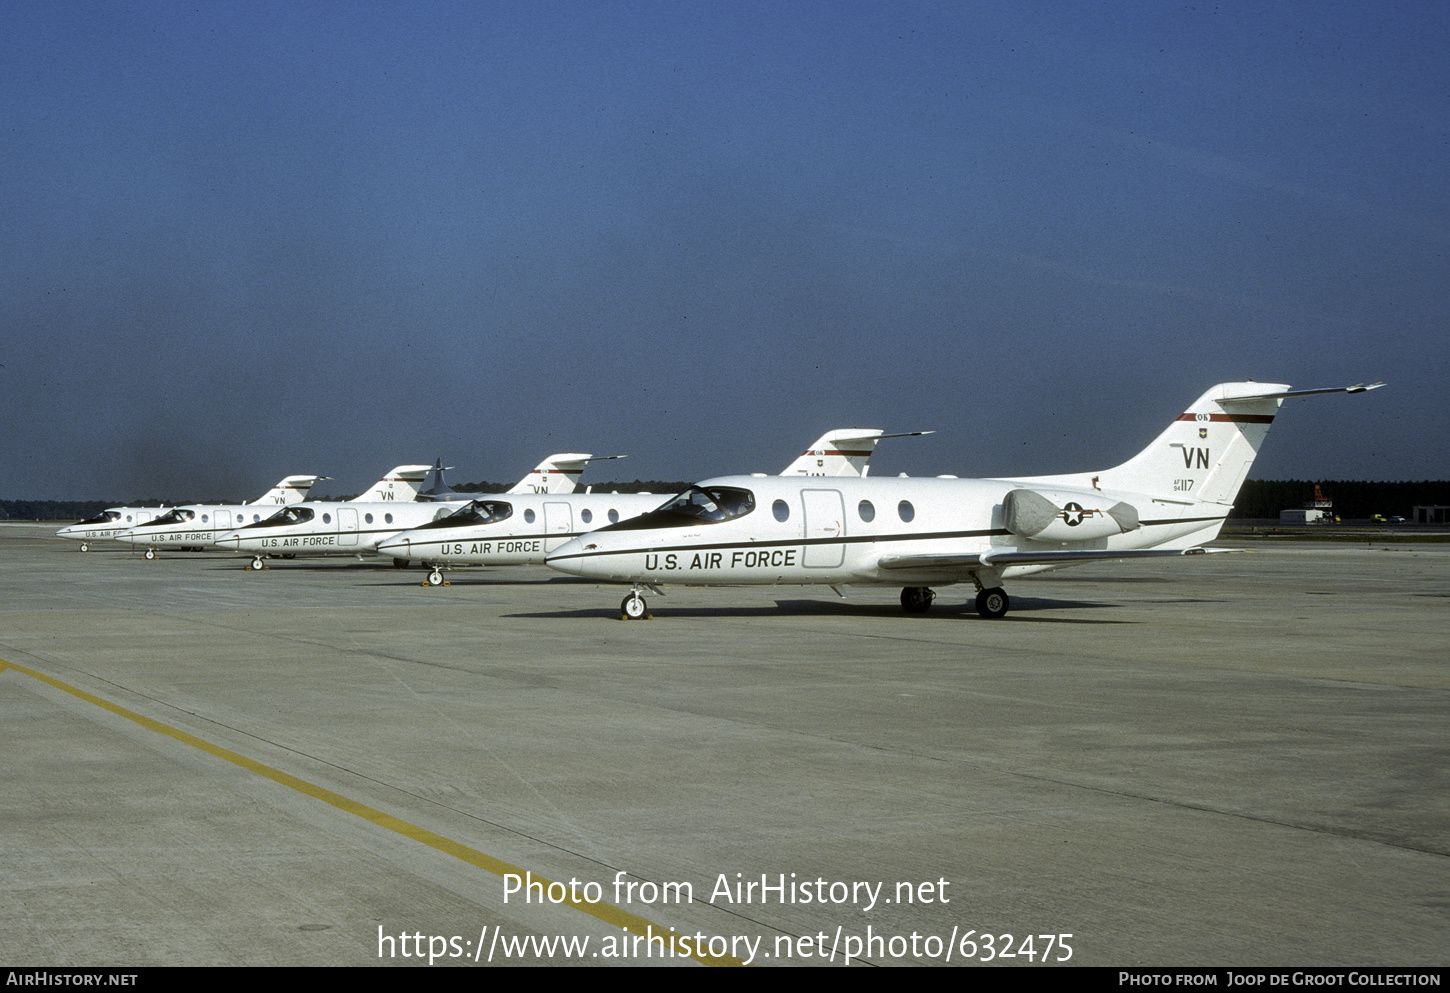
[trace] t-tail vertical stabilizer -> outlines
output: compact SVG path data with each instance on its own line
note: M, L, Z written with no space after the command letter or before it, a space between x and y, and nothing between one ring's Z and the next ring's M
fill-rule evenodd
M1174 420L1147 448L1122 465L1097 472L1033 478L1030 482L1072 486L1119 493L1144 494L1162 508L1179 507L1176 517L1214 520L1211 534L1195 533L1194 542L1210 540L1228 514L1284 399L1329 393L1357 393L1379 388L1383 383L1336 388L1292 390L1288 385L1250 382L1222 383L1207 391Z
M934 433L930 430L885 435L881 429L848 428L830 431L814 442L808 449L781 472L781 476L863 477L869 474L869 461L878 442L888 438L913 437Z
M407 502L415 501L426 477L432 467L428 465L401 465L396 467L366 491L353 499L351 503L384 501Z
M507 492L513 494L543 493L552 494L566 494L575 492L578 488L578 481L588 462L618 459L626 456L607 456L599 457L582 453L557 453L548 457Z
M314 475L293 475L286 477L264 495L247 505L288 505L305 501L315 481L331 478Z

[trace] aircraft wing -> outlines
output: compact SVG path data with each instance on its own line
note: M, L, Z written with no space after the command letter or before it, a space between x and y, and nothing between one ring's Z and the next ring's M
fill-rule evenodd
M970 568L978 566L999 567L1026 565L1066 564L1102 560L1179 556L1239 551L1235 549L1210 549L1194 548L1170 550L1162 549L1031 551L1027 552L1007 550L982 553L922 553L885 556L875 564L885 570Z

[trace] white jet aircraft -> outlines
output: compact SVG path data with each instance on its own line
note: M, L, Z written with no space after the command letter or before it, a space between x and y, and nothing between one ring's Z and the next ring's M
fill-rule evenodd
M139 526L151 523L155 518L169 515L165 508L144 508L121 507L107 509L97 516L62 529L56 532L57 537L81 540L80 551L89 551L89 541L97 539L118 539L121 534ZM314 481L323 477L298 475L286 477L264 495L245 507L289 504L305 500Z
M443 568L466 565L514 565L543 563L545 555L565 542L607 522L612 525L659 507L660 494L585 493L505 499L494 497L478 499L449 516L397 534L380 543L378 552L404 561L421 560L433 567L426 581L431 587L444 584ZM826 433L783 471L782 476L865 476L869 471L869 460L877 443L885 438L917 436L932 432L913 432L886 436L880 429L840 429Z
M54 533L56 537L80 541L79 551L88 552L91 540L114 539L117 534L138 524L148 522L155 516L165 512L165 508L127 507L106 508L98 515L61 529Z
M978 591L975 608L984 619L1004 617L1011 604L1002 582L1013 577L1094 561L1203 553L1202 543L1215 539L1283 399L1325 393L1362 392L1382 385L1294 391L1285 385L1244 382L1217 385L1197 400L1140 454L1117 467L1093 472L1011 479L922 478L817 480L758 477L726 477L702 481L654 511L574 539L546 556L547 565L570 574L634 585L620 607L625 618L646 617L642 588L659 592L662 585L821 584L900 584L902 608L911 613L927 611L936 595L930 587L971 581Z
M453 494L448 502L420 498L419 488L432 466L400 466L368 493L349 502L310 502L290 507L268 519L217 535L214 543L223 548L255 553L249 568L261 571L266 557L279 556L376 553L380 542L399 532L454 513L465 498ZM512 494L573 492L585 465L596 457L583 453L558 453L543 461L508 492ZM396 487L384 491L379 488L391 479ZM395 559L394 566L407 567L407 559Z

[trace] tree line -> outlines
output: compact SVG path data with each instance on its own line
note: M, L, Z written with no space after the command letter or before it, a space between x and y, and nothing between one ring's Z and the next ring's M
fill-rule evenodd
M1236 498L1231 518L1278 518L1280 510L1301 508L1314 499L1316 482L1324 497L1332 501L1334 514L1343 519L1367 519L1375 515L1411 517L1411 508L1418 505L1450 505L1450 481L1406 481L1396 482L1324 480L1296 480L1282 481L1248 480Z

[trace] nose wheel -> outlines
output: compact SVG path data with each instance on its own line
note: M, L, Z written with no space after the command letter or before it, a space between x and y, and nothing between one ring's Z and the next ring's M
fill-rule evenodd
M82 542L79 549L82 552L88 552L89 548L88 543Z
M638 591L632 591L629 595L625 597L621 604L621 611L622 619L631 620L647 619L647 603Z
M981 590L976 597L976 609L980 616L986 619L999 619L1006 615L1010 606L1010 600L1004 589L999 587Z
M265 567L263 557L259 555L252 560L248 567L250 570L257 571L262 571Z
M426 579L427 586L436 587L445 585L444 577L440 567L435 566Z
M143 555L146 560L154 560L156 557L156 553L154 549L148 548Z

